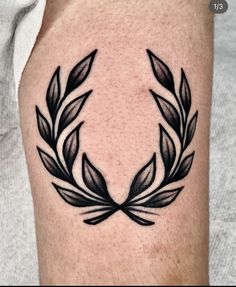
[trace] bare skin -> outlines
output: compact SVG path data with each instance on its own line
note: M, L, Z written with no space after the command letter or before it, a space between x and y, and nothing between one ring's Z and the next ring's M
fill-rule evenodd
M209 126L212 74L212 17L207 7L208 1L198 0L166 1L142 0L132 1L60 1L48 1L42 28L31 56L24 71L20 87L20 106L22 130L34 202L39 260L40 279L42 285L145 285L208 285L208 174ZM61 65L61 83L64 90L68 74L75 64L95 49L98 50L91 72L80 88L71 95L71 99L91 89L93 92L79 116L77 123L83 120L85 124L81 130L81 143L80 152L75 163L76 178L81 179L81 156L84 151L106 179L110 194L117 203L123 202L127 196L132 179L137 172L150 158L153 152L157 151L157 175L163 174L159 148L159 133L158 124L164 121L149 91L150 88L169 100L169 94L154 78L146 51L148 47L169 66L174 76L177 88L180 82L180 67L184 68L191 86L193 111L200 110L196 133L191 145L190 151L195 150L195 159L189 175L181 181L185 188L173 204L157 211L158 215L154 216L155 224L149 227L143 227L130 220L123 212L117 212L107 220L98 225L92 226L84 224L81 209L66 204L53 188L51 182L60 182L47 172L39 158L36 146L45 147L45 143L38 133L34 105L38 105L43 113L48 113L45 98L49 82L57 66Z

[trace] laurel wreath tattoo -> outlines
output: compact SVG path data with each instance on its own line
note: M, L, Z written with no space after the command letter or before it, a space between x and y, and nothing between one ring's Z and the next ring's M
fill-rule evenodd
M147 50L154 76L161 85L170 92L176 102L176 106L151 90L149 90L167 124L176 134L179 141L179 148L164 126L159 123L160 133L159 149L164 167L164 175L157 188L151 189L156 177L156 152L152 157L136 174L131 184L127 199L121 204L116 203L112 198L108 190L106 182L102 174L90 161L85 152L82 156L82 177L85 188L76 180L73 174L73 167L80 148L80 129L84 122L80 122L65 138L60 151L58 142L62 134L78 116L89 96L93 92L91 90L77 97L65 105L65 99L86 80L91 70L97 50L94 51L78 63L69 74L64 94L61 90L60 75L60 67L58 67L53 75L47 90L46 99L50 121L46 118L36 105L37 122L39 133L52 150L53 157L37 146L39 155L46 169L55 177L67 183L70 187L66 188L52 182L52 184L64 201L74 207L89 208L84 214L99 214L84 220L86 224L96 225L120 210L126 214L130 219L143 226L152 225L156 222L143 218L140 214L155 214L151 210L165 207L171 204L178 196L184 186L168 188L171 183L176 183L186 177L191 168L194 156L194 152L187 155L185 153L193 138L197 124L198 110L190 119L191 101L191 91L183 69L181 69L181 81L178 96L176 92L173 75L167 65L163 62L149 50Z

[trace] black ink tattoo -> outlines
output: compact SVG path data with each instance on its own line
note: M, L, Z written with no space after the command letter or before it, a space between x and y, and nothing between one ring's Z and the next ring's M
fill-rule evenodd
M168 66L157 57L149 50L147 50L148 55L150 60L153 73L157 81L171 93L175 100L177 107L162 97L151 90L150 91L156 102L161 114L167 123L175 132L179 140L180 148L178 154L175 142L165 128L160 123L160 152L164 167L164 176L157 188L143 195L142 194L151 186L155 179L156 171L156 159L154 155L151 160L142 168L135 177L131 186L129 194L127 199L124 205L134 208L162 208L171 204L177 197L184 187L170 188L166 187L170 184L182 180L189 172L191 168L194 156L194 151L185 157L185 152L192 140L195 132L198 115L197 110L189 121L189 114L191 106L191 91L183 69L181 69L181 81L179 91L179 96L176 94L173 76ZM139 223L143 225L151 225L155 223L146 219L145 223Z
M167 186L184 178L190 171L194 156L194 151L185 157L185 152L192 140L195 132L198 115L198 111L189 119L191 104L191 91L185 73L181 69L181 82L178 96L175 90L173 75L167 66L149 50L147 50L154 75L158 82L172 94L176 102L177 107L150 89L150 91L156 102L163 117L167 123L175 132L179 140L180 148L178 152L174 141L164 127L160 123L160 152L164 167L164 176L159 185L152 191L146 192L154 183L156 176L156 152L150 160L134 177L126 200L121 204L116 203L110 196L104 177L100 172L89 160L85 152L82 157L82 176L86 189L77 182L73 174L73 165L79 151L80 143L79 134L83 121L67 135L63 143L61 154L63 158L62 161L58 147L58 141L64 130L76 119L90 94L91 90L73 100L63 108L64 101L70 93L81 85L89 75L97 50L95 50L75 66L69 74L64 94L61 93L60 74L60 67L57 68L48 87L46 99L48 109L51 120L49 122L36 105L37 122L40 135L52 149L54 156L50 155L38 147L40 157L45 167L52 175L69 184L71 188L65 188L53 183L52 184L64 201L73 206L92 208L82 214L100 213L95 216L84 220L85 223L95 225L105 220L119 210L123 211L130 219L143 226L153 225L155 223L140 216L140 214L156 214L149 210L168 206L175 200L184 187L168 188Z

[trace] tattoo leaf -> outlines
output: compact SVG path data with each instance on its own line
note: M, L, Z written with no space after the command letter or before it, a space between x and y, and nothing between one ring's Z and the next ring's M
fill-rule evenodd
M181 77L180 92L180 96L183 107L185 111L186 115L188 115L191 105L191 93L189 85L183 69L181 69Z
M194 152L184 158L181 163L176 173L173 177L171 181L175 181L183 179L189 172L192 165L193 160L194 156Z
M61 178L59 179L65 180L67 179L66 176L57 163L53 158L41 149L38 147L37 147L40 157L45 167L50 173L56 177Z
M168 101L166 100L162 97L158 95L154 92L151 90L150 90L159 108L161 113L164 118L168 123L176 132L179 136L181 136L180 129L180 117L178 112L174 106Z
M183 188L184 187L182 187L172 190L167 190L159 193L153 196L145 202L142 205L149 208L160 208L165 207L172 203L177 197Z
M100 223L105 220L112 215L117 211L117 209L111 208L110 210L102 214L95 217L93 217L89 219L84 220L84 223L91 225L95 225Z
M170 70L166 64L157 57L149 50L147 50L147 52L149 56L151 64L151 65L154 75L160 84L162 85L171 92L174 93L175 93L174 83L173 76Z
M73 165L79 149L79 135L80 127L82 126L83 122L81 122L66 138L63 145L63 155L68 169L71 173Z
M92 66L97 50L94 50L94 51L78 63L72 70L69 75L66 88L65 95L67 95L75 89L84 82L87 77L88 76Z
M64 109L62 113L59 121L58 130L58 134L59 134L76 118L81 110L86 101L90 94L91 94L92 90L91 90L80 96L78 97L69 103Z
M101 173L96 169L88 159L86 155L87 154L83 154L82 161L82 174L83 180L87 187L94 193L107 200L110 200L110 197L105 180Z
M185 148L190 144L194 135L196 128L197 121L198 115L198 111L197 111L192 118L189 123L187 128L187 132L185 144Z
M50 125L49 124L47 120L42 114L37 106L36 105L36 109L37 119L38 127L40 134L45 141L51 146L52 146L51 131Z
M57 110L58 105L60 97L61 92L60 89L60 65L56 70L52 77L52 78L48 87L46 99L49 112L53 122L55 121Z
M161 124L160 127L160 150L165 168L165 175L167 176L169 173L174 163L176 155L176 151L174 142L170 136Z
M125 209L123 210L126 215L131 219L137 223L143 226L149 226L155 224L153 221L147 220L137 215L132 212L131 212L127 209Z
M154 182L156 174L156 154L154 153L150 161L140 170L139 171L134 178L130 188L130 191L128 196L128 200L129 200L135 197L144 191L151 186L152 183Z
M55 188L61 197L69 204L76 207L86 207L99 205L100 203L85 196L79 193L59 186L53 183L52 183Z

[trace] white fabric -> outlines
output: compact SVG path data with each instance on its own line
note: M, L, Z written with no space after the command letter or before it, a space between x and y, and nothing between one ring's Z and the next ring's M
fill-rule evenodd
M31 50L40 27L45 5L45 0L0 0L0 171L0 285L38 285L37 262L34 223L32 203L20 133L17 109L17 92L20 76ZM228 12L222 15L217 15L215 23L215 58L211 142L211 186L210 190L211 222L210 255L210 265L211 285L236 285L236 210L235 206L236 200L236 179L235 175L236 167L236 115L235 111L236 101L236 1L228 0L229 6Z
M18 115L17 94L18 86L21 74L31 50L40 27L45 4L45 0L0 0L0 285L14 285L18 286L22 285L38 285L38 270L34 223L32 199L30 189L21 138Z
M33 0L27 2L32 2L32 8L30 12L25 14L23 20L18 24L17 31L15 35L15 45L14 50L13 59L15 82L17 88L18 89L19 84L22 72L27 61L37 36L38 32L40 28L46 2L46 0L41 0L39 1ZM17 95L17 89L15 94Z

